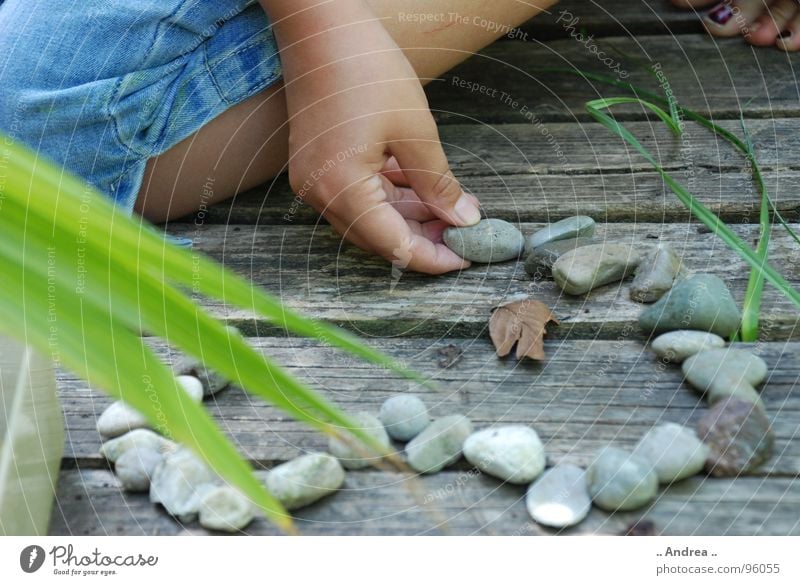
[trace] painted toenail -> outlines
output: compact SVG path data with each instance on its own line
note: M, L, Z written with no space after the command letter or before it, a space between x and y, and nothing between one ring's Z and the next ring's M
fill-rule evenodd
M725 25L730 20L733 15L733 10L728 4L722 3L716 6L707 13L706 17L713 22L721 26Z
M782 32L781 32L779 36L777 37L780 39L786 39L790 37L793 33L791 30L787 30Z

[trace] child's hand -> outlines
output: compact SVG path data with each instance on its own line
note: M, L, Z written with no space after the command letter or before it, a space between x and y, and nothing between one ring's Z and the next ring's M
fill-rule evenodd
M352 242L406 269L439 274L469 265L441 243L442 230L449 225L471 225L481 219L475 197L464 193L449 169L427 101L417 77L406 58L363 2L354 0L318 5L301 13L303 1L263 0L272 16L281 50L290 123L289 176L292 188L325 216L333 226Z

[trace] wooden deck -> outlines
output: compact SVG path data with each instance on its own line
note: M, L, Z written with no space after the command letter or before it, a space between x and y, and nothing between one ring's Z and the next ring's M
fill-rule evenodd
M292 197L285 178L213 207L198 226L191 217L169 230L195 238L196 246L280 297L287 305L361 333L373 345L436 380L439 390L424 395L434 414L462 412L481 426L513 422L532 424L546 443L549 460L585 464L597 449L610 443L630 448L651 425L665 421L694 424L706 408L675 368L660 369L634 324L641 307L628 299L628 285L604 287L585 298L562 297L551 281L532 281L517 263L474 267L462 274L437 277L407 274L393 288L389 266L339 241L311 210L302 207L290 222L283 221ZM570 76L536 73L536 67L573 65L602 73L603 65L564 32L551 16L523 27L527 40L500 41L427 89L454 171L481 200L488 215L516 221L526 233L549 221L582 212L599 221L598 237L624 242L671 242L691 270L720 274L741 302L748 274L745 264L691 218L643 159L586 116L584 101L621 92ZM672 9L665 0L585 2L573 0L560 7L573 12L600 47L619 57L634 82L658 89L637 60L660 62L678 99L738 133L741 106L773 197L789 222L800 223L800 102L793 58L769 49L754 51L740 40L715 41L702 34L694 16ZM800 330L797 310L768 286L764 302L763 339L752 348L768 362L771 373L762 393L777 437L774 457L754 475L733 480L697 477L662 490L653 505L637 512L609 515L596 510L573 533L617 534L642 519L651 520L658 534L707 535L800 534ZM303 534L547 534L529 519L524 507L524 490L478 475L463 463L419 482L416 497L402 476L376 471L349 472L343 491L297 513ZM197 525L182 526L140 495L123 494L99 452L95 421L110 399L67 374L60 383L68 436L51 530L53 534L171 534L203 532ZM757 236L758 202L741 157L711 134L690 125L681 144L637 110L621 110L631 129L658 154L662 164L684 181L694 175L694 193L749 240ZM312 341L292 338L240 310L213 304L210 310L244 329L253 343L345 409L375 411L388 395L409 389L409 384ZM218 395L210 410L257 468L266 469L310 449L324 449L326 441L273 408L232 387ZM530 294L551 306L562 322L546 341L547 361L541 364L496 359L485 327L492 306ZM800 283L800 251L777 229L770 249L773 263L796 284ZM452 74L505 91L520 105L515 108L452 86ZM465 354L456 368L444 369L437 364L439 347L458 344ZM275 530L262 519L249 526L248 533L269 534ZM521 106L535 113L542 127L525 120ZM173 358L163 344L153 343L168 361ZM552 136L563 153L562 157L544 136Z

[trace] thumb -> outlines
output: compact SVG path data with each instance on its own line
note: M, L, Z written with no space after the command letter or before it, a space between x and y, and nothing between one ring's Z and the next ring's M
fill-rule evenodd
M427 204L435 215L453 225L464 226L472 225L480 221L481 215L475 198L464 192L460 184L451 171L445 155L437 136L430 140L407 140L392 144L391 150L411 187L422 201Z

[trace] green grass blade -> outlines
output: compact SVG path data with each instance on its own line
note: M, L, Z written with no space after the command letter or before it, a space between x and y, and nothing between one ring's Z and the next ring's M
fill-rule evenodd
M667 100L654 93L626 82L622 82L611 76L584 71L573 68L538 68L538 72L562 73L579 76L587 80L595 81L622 89L655 102L669 105ZM700 114L692 110L676 104L679 117L685 117L703 126L721 136L728 141L747 158L753 169L753 173L757 181L762 181L760 170L756 162L748 156L748 150L746 144L733 133L709 120ZM796 243L800 244L800 237L783 217L772 200L768 197L771 210L773 214L783 228Z
M752 342L758 340L760 310L764 286L764 278L762 272L751 268L743 305L741 332L741 341ZM770 212L770 203L766 187L757 164L753 167L756 174L761 199L759 220L760 224L760 234L756 249L756 254L762 261L762 265L767 262L771 229ZM746 126L743 116L740 112L740 120L743 133L745 138L744 143L749 158L755 163L755 156L752 138Z
M755 252L712 212L697 200L666 172L658 163L648 150L623 126L607 114L595 108L587 108L589 114L615 134L627 142L651 164L683 204L702 222L748 263L754 269L760 273L783 294L800 308L800 293L796 290L768 263L762 261Z
M673 119L671 115L658 106L650 102L638 98L620 97L605 98L594 100L587 102L586 107L596 109L605 109L615 105L624 104L635 104L640 105L648 109L657 115L670 129L676 136L680 135L682 130L678 122Z

